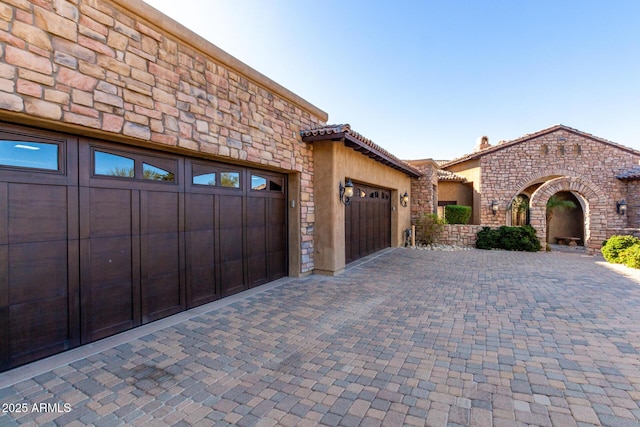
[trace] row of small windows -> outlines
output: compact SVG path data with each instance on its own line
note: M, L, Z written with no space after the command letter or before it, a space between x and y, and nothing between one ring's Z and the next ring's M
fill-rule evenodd
M96 175L135 179L135 160L127 157L113 154L96 150L94 153L94 174ZM174 182L175 178L174 172L143 162L142 165L142 174L141 179L161 181Z
M14 167L55 171L60 170L60 145L53 143L31 142L7 140L1 140L0 145L0 165ZM175 182L175 171L168 168L142 161L141 176L136 177L136 159L98 150L93 150L93 172L95 176L104 176L128 179L139 179L169 182ZM194 169L192 184L204 186L218 186L230 188L241 188L241 173L237 171L231 171L211 170L211 167L200 166ZM282 178L251 174L251 191L270 191L281 192L283 188ZM175 163L171 160L166 163Z
M356 188L354 192L354 197L365 198L373 198L386 200L390 199L390 194L387 192L377 190L373 191L366 191L362 189L358 188Z
M577 156L582 154L582 152L580 144L566 145L561 144L556 146L556 151L557 155L563 155L572 153ZM548 155L550 152L550 148L548 144L542 144L540 147L540 155Z

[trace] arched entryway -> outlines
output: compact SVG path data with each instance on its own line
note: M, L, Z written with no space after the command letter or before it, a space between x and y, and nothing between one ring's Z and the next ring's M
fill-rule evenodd
M558 206L551 208L551 216L548 212L547 237L549 243L561 242L569 244L572 242L578 245L584 245L584 211L583 206L586 205L581 196L568 191L561 191L553 195L555 199L560 202Z
M584 243L587 253L595 253L599 248L606 235L607 220L606 213L606 198L602 190L591 182L578 177L565 177L551 179L541 185L533 192L530 202L530 223L535 228L543 246L546 247L547 239L546 207L550 197L558 193L569 192L573 194L580 203L584 218Z

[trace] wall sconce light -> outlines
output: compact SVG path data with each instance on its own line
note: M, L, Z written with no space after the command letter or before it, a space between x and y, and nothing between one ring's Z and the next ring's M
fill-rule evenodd
M351 180L347 178L345 186L342 185L342 182L339 183L339 192L340 200L345 206L349 206L351 203L351 199L353 196L354 186Z
M616 212L620 215L625 215L627 211L627 204L623 198L620 202L616 202Z
M406 190L404 194L400 196L400 203L402 207L407 207L408 205L409 200L409 196Z
M493 215L495 216L497 214L498 210L498 202L495 200L494 199L491 203L491 210Z

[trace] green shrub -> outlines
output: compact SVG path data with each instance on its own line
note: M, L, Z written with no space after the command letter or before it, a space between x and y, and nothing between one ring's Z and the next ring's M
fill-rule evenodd
M447 205L444 210L445 214L445 219L448 224L468 224L473 209L469 206L455 205Z
M492 229L489 227L483 227L477 234L476 244L476 248L481 249L493 249L498 247L499 233L497 229Z
M476 247L480 249L500 249L516 251L526 251L533 252L541 250L541 245L534 228L530 226L514 227L506 226L502 226L496 230L485 226L477 235Z
M606 240L603 245L601 251L605 259L606 260L611 263L617 263L624 264L624 259L622 259L621 254L625 249L640 243L640 239L630 235L623 235L621 236L613 236Z
M626 266L631 268L640 269L640 244L635 244L623 250L619 253L619 257Z
M434 214L423 213L416 223L416 243L431 244L437 241L438 236L444 228L445 220Z

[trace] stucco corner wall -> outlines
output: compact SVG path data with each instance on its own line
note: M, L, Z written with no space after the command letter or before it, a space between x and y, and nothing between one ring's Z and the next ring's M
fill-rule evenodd
M315 169L314 178L315 214L315 265L314 272L322 274L339 274L345 268L345 209L350 209L339 201L339 183L345 184L345 179L349 178L353 181L391 190L391 244L394 248L402 243L404 230L410 226L411 222L410 208L401 207L399 203L400 194L408 192L411 200L411 178L405 174L376 161L365 155L345 146L342 141L313 141L314 162L322 167Z

